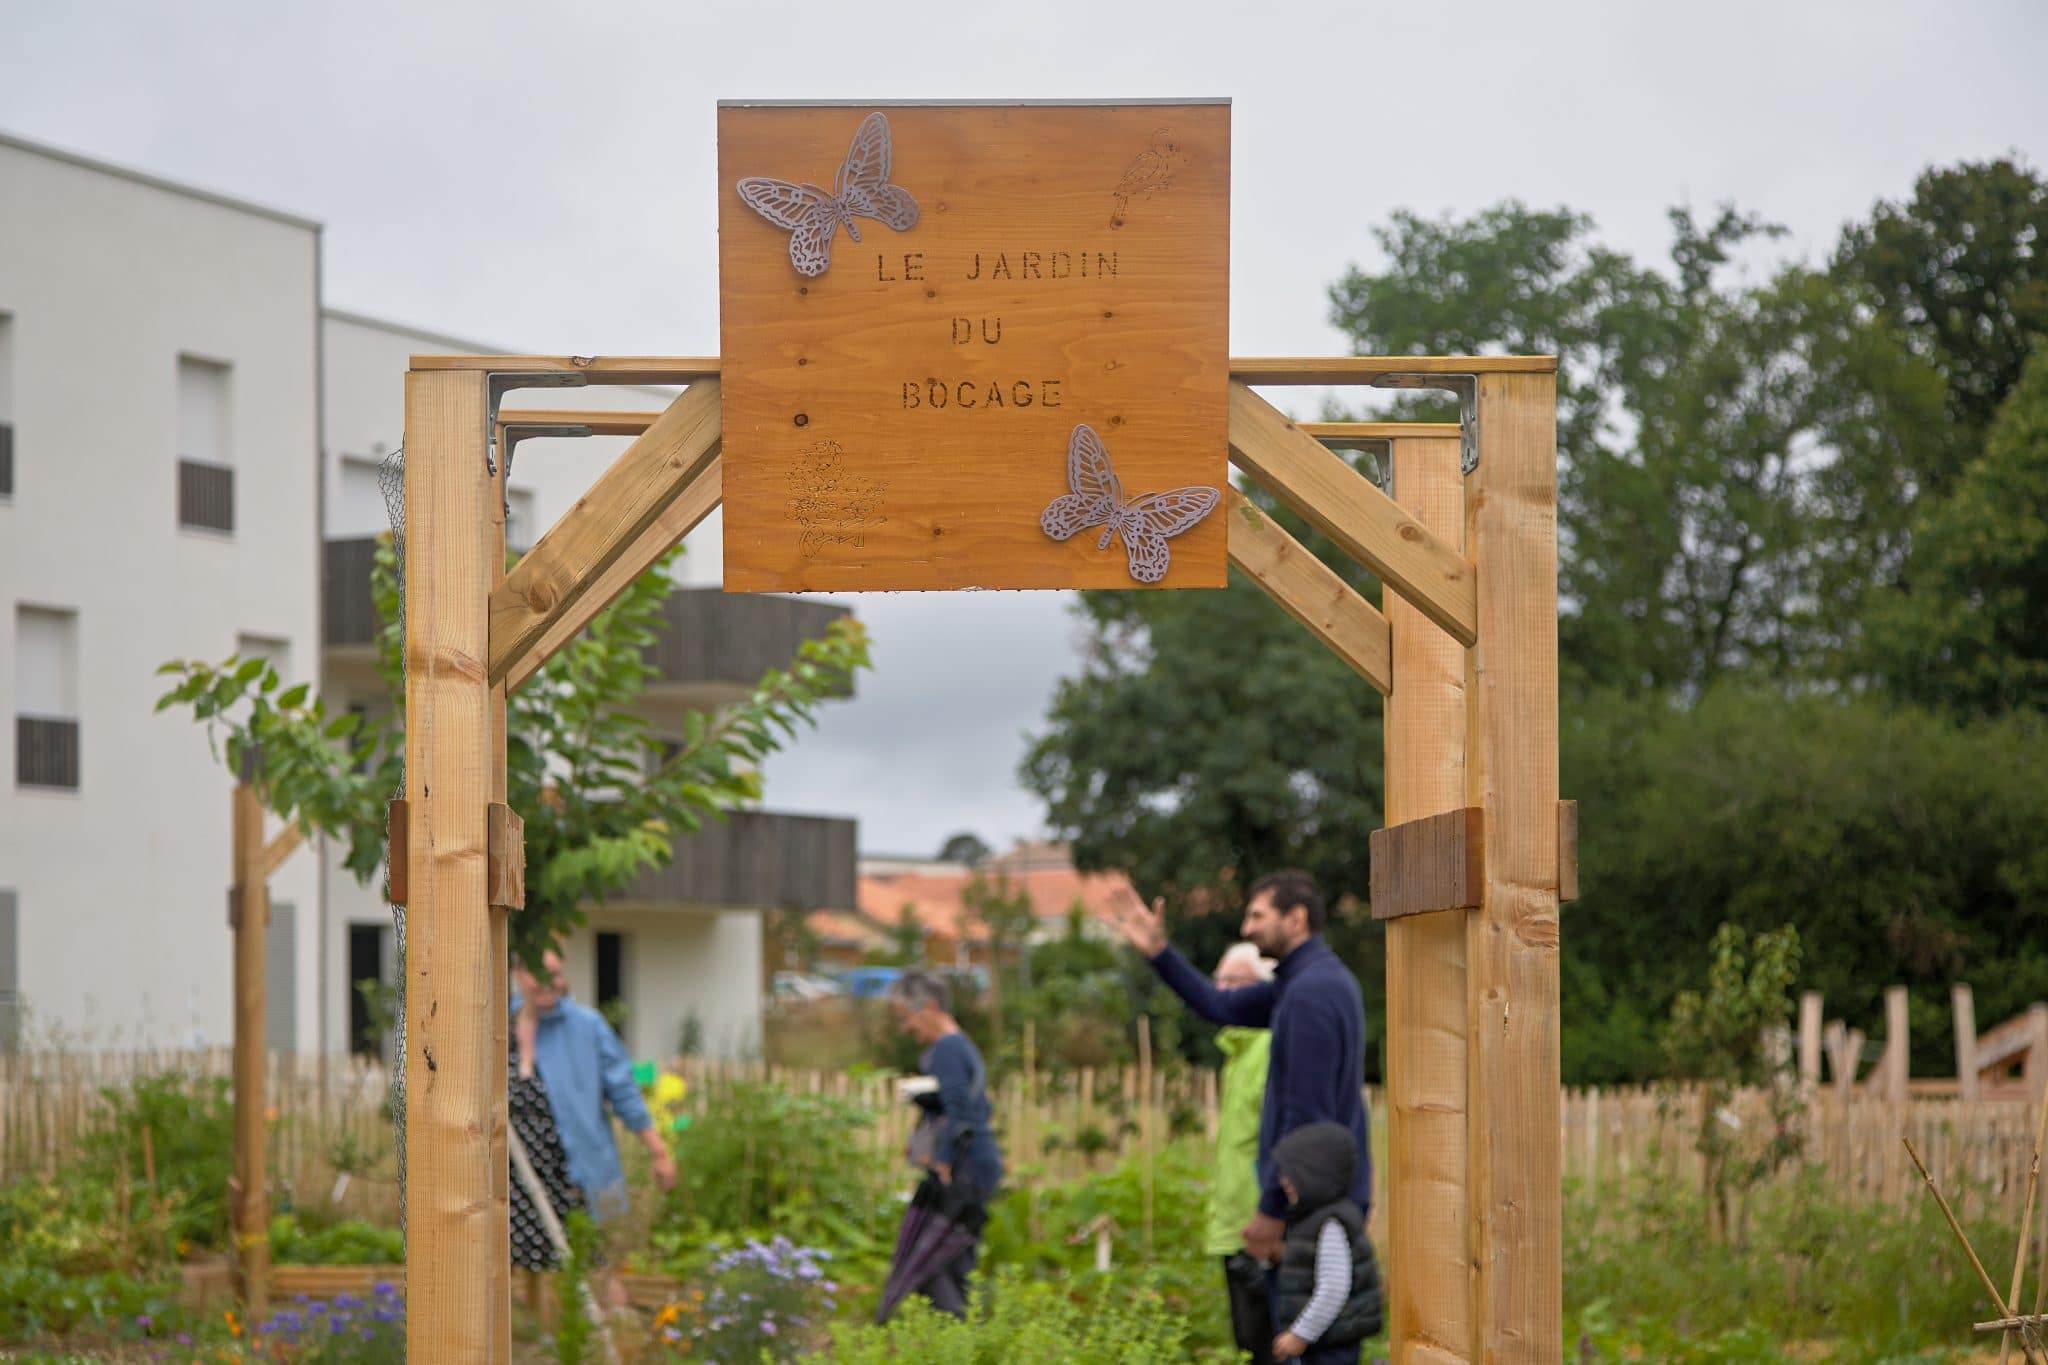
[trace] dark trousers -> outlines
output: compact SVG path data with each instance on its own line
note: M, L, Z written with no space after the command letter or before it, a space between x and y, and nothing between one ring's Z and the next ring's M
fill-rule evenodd
M1258 1263L1243 1255L1249 1273L1255 1274L1262 1293L1260 1304L1268 1319L1267 1352L1259 1358L1262 1362L1270 1360L1270 1345L1273 1338L1286 1324L1273 1323L1272 1305L1277 1298L1278 1269L1261 1269ZM1361 1359L1362 1344L1354 1342L1344 1345L1311 1344L1306 1352L1297 1359L1301 1365L1357 1365Z
M1243 1250L1223 1258L1222 1262L1229 1302L1234 1340L1240 1350L1249 1353L1254 1365L1273 1365L1271 1348L1275 1333L1272 1321L1267 1272Z

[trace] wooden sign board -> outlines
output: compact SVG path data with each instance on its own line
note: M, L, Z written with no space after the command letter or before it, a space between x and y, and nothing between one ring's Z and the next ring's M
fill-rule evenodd
M1214 507L1227 473L1229 103L1220 101L1116 104L721 104L718 119L725 588L732 591L1223 586L1226 576L1225 516Z

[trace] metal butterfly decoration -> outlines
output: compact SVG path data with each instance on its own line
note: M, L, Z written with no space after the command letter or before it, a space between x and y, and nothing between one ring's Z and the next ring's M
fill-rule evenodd
M1041 514L1041 528L1054 539L1064 541L1086 528L1104 526L1097 548L1107 549L1113 536L1123 539L1130 575L1141 583L1156 583L1166 575L1171 560L1167 541L1194 526L1216 507L1221 495L1215 487L1189 486L1126 500L1103 443L1092 427L1079 423L1071 434L1068 455L1068 480L1072 492L1054 499Z
M823 274L830 264L831 244L841 224L856 243L862 239L854 218L872 218L900 232L914 226L920 216L917 201L903 188L890 184L891 144L888 121L881 112L871 113L859 126L831 192L811 183L797 184L770 177L745 177L736 186L743 201L774 225L790 230L789 256L798 273L810 278Z

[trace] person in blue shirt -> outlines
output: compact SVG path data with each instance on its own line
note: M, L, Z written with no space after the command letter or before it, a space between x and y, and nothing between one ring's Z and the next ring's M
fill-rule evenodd
M585 1205L599 1221L623 1211L626 1205L624 1174L610 1119L619 1119L647 1147L655 1180L664 1191L674 1185L677 1167L640 1094L626 1049L603 1016L569 997L561 955L552 949L543 955L544 976L535 976L522 961L514 966L513 1043L521 1076L539 1075L566 1156L569 1179L582 1191Z
M1118 909L1120 929L1164 981L1194 1012L1215 1023L1271 1029L1270 1061L1260 1121L1257 1164L1260 1189L1257 1211L1244 1228L1244 1247L1252 1257L1271 1266L1281 1261L1288 1201L1272 1154L1286 1135L1319 1121L1334 1122L1352 1133L1358 1157L1349 1186L1349 1198L1362 1212L1370 1207L1371 1174L1363 1086L1364 1018L1359 982L1321 938L1326 909L1315 881L1304 872L1288 870L1270 874L1251 884L1241 935L1278 963L1272 980L1232 989L1219 988L1168 944L1161 901L1148 908L1128 894Z

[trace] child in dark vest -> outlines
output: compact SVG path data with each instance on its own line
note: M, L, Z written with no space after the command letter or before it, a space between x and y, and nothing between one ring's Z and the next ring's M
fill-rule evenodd
M1299 1357L1310 1365L1359 1361L1359 1343L1378 1332L1382 1321L1381 1287L1374 1251L1365 1231L1363 1211L1348 1197L1357 1158L1355 1137L1347 1127L1333 1122L1316 1122L1290 1132L1275 1146L1273 1155L1282 1186L1289 1199L1283 1253L1274 1290L1273 1322L1286 1325L1273 1342L1273 1356L1284 1361Z

